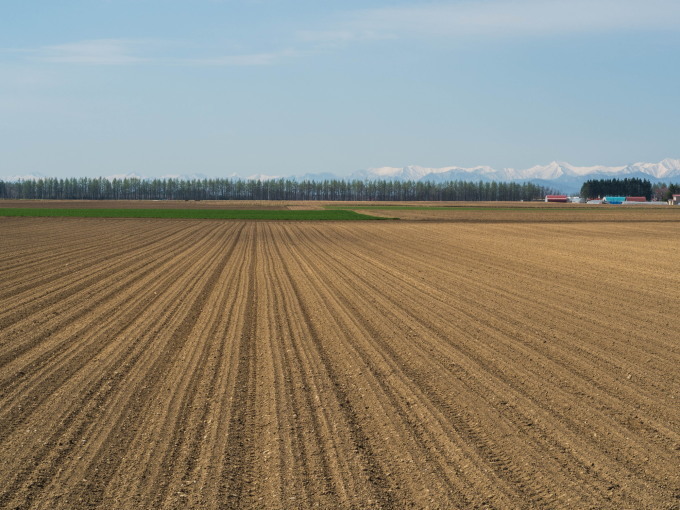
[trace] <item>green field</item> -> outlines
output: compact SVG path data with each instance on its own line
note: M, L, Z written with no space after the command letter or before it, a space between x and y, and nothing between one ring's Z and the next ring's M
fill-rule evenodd
M99 218L157 218L180 219L225 219L248 220L379 220L385 219L357 213L350 210L229 210L161 209L77 209L55 208L0 208L0 216L45 217L76 217Z

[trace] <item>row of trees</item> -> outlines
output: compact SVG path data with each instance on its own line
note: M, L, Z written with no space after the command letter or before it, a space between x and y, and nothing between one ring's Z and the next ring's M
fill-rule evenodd
M673 194L680 194L680 184L673 184L657 183L652 186L652 199L654 200L665 201L671 199Z
M91 178L46 178L14 182L0 182L0 199L76 199L99 200L309 200L386 201L512 201L541 199L547 194L554 194L555 190L529 183L451 181L440 183L412 181L368 180L329 180L317 181L286 179L267 180L219 179L186 180L169 178L165 179L150 179L128 178L121 179Z
M583 198L595 198L607 196L644 196L647 200L651 200L652 196L652 185L650 181L637 178L627 178L623 179L609 179L589 180L584 183L581 188L580 195Z

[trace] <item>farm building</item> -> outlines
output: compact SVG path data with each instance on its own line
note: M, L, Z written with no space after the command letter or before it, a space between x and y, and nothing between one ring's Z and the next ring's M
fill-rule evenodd
M564 203L568 202L568 198L567 195L546 195L545 200L545 202L551 202Z
M603 203L617 205L621 205L626 199L626 197L620 196L606 196L602 199Z
M673 197L672 198L670 202L673 205L680 205L680 194L675 194L671 196Z
M642 196L643 197L625 197L625 201L628 202L645 202L647 201L646 197Z

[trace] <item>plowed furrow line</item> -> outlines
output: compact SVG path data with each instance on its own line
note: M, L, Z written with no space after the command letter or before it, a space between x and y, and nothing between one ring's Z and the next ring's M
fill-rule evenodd
M519 362L515 362L517 363L521 363L521 361L517 361Z
M388 343L380 340L385 334L373 328L366 320L356 321L362 315L352 302L345 297L347 290L341 286L330 284L332 298L326 298L337 302L337 308L350 311L345 315L353 324L353 328L364 333L354 337L353 347L360 350L362 360L375 358L374 362L366 365L368 370L375 376L375 380L387 397L403 423L407 425L408 435L402 438L402 443L409 436L416 445L416 457L425 461L423 470L436 472L438 482L449 486L447 492L439 491L440 496L444 494L451 498L447 504L470 506L472 500L466 500L464 494L471 498L479 498L484 486L474 487L466 484L462 467L471 464L477 465L476 476L484 472L484 462L480 462L477 452L472 452L464 446L469 443L469 437L459 437L459 433L472 430L471 426L459 427L452 430L450 419L443 424L442 413L431 406L428 411L412 408L412 402L425 403L430 396L413 385L414 379L404 372L404 365L408 365L408 361L404 361ZM336 266L331 269L319 269L308 259L309 267L308 274L342 273L342 269ZM497 478L491 478L486 482L487 486L494 485L498 488L503 483ZM507 505L512 500L503 497L496 503L501 507ZM377 371L377 367L387 364L390 368L388 372ZM368 345L361 345L357 340L362 337L370 339ZM508 485L504 487L508 494L513 495L513 485ZM336 277L333 282L354 281ZM364 309L372 309L372 303L366 301ZM480 499L474 504L489 504ZM400 394L395 392L395 388L403 388ZM423 427L421 423L430 423L428 428ZM435 430L433 422L440 422ZM357 300L357 295L351 290L351 294ZM455 454L462 446L463 452ZM439 429L439 437L433 432ZM383 382L387 380L392 382L388 385ZM462 411L455 414L463 415ZM380 349L374 350L377 345Z
M120 248L126 240L139 245L141 240L150 244L170 233L176 233L177 229L168 224L160 226L157 231L149 232L147 228L139 225L121 224L112 222L107 225L110 236L105 239L97 238L101 230L101 224L93 223L81 223L72 227L66 235L49 236L45 233L14 231L9 235L6 256L0 258L0 270L15 273L26 273L30 270L40 267L57 259L85 263L90 256L105 252L115 247ZM23 247L11 246L11 240L21 236L29 238L30 242ZM49 275L34 272L34 277L45 277ZM103 248L99 253L96 248Z
M451 242L450 238L444 237L434 245L445 247L446 251L434 253L422 251L418 246L430 246L432 241L423 238L421 243L409 243L410 254L415 249L421 252L421 258L424 265L438 266L438 260L448 260L445 252L467 255L470 260L476 260L493 269L499 276L507 274L508 282L504 287L512 289L518 286L515 282L529 280L543 286L541 295L562 295L567 299L580 289L583 281L599 281L604 285L612 285L612 264L616 263L616 268L627 268L631 275L619 279L620 287L609 291L621 301L621 308L639 320L649 322L651 313L655 312L647 307L640 307L638 303L645 300L636 292L629 292L630 282L641 277L635 263L623 263L613 260L606 251L608 256L595 265L588 265L573 263L581 258L582 248L575 248L567 251L563 248L569 245L568 240L560 241L559 249L565 251L556 263L557 247L550 247L551 257L536 258L536 251L525 242L512 245L505 244L496 246L492 244L494 239L502 236L484 236L476 232L480 246L469 249ZM654 338L654 342L661 342L662 349L678 349L664 338ZM622 321L610 320L608 332ZM635 329L622 327L619 332L626 334ZM598 242L600 232L592 235L592 242ZM413 260L406 258L407 267L413 267ZM563 228L556 232L556 237L565 235ZM420 232L411 231L414 237L423 236ZM668 251L660 259L669 260ZM500 233L507 239L507 233L501 229ZM658 290L652 294L650 290L650 296L658 296ZM602 321L603 327L608 324ZM450 231L451 227L443 227ZM513 253L520 249L521 253ZM646 347L646 342L640 346ZM616 255L621 256L625 251ZM462 266L469 268L474 266Z
M80 248L72 250L55 249L52 245L43 258L30 257L30 264L4 267L0 267L0 273L9 275L0 288L0 300L11 296L15 307L23 308L33 300L41 296L34 296L36 287L47 287L54 282L64 281L64 284L70 285L74 283L72 279L74 274L87 271L109 261L113 258L121 259L127 256L131 258L141 250L154 246L161 242L164 249L167 235L160 232L153 232L149 235L139 235L145 239L144 243L136 242L126 249L121 250L121 240L117 239L116 232L112 232L111 241L92 244L89 238L83 239L82 232L77 240L72 241ZM176 239L181 239L183 232L172 232L172 236ZM97 239L97 232L92 232L91 239ZM55 292L60 289L50 286L50 292ZM64 239L65 246L73 246L68 241ZM16 258L21 261L21 255L17 253Z
M321 494L328 491L328 487L316 488L317 480L309 463L313 461L309 451L320 445L320 437L314 413L311 416L314 439L309 441L305 430L310 418L309 413L314 407L305 407L301 402L307 397L306 405L310 403L309 387L303 371L305 367L295 351L296 347L290 325L294 317L288 314L279 291L282 284L273 266L276 255L272 254L272 242L269 229L265 230L262 238L258 239L258 244L266 244L269 248L263 255L263 296L269 306L266 314L271 353L276 357L279 375L278 382L281 386L272 414L276 417L276 427L272 432L281 436L277 460L280 466L278 485L269 489L277 504L281 505L285 501L310 501L314 494ZM328 470L322 461L323 478L327 476ZM301 479L311 481L308 485L299 485ZM260 468L263 475L267 472Z
M627 292L626 286L622 285L620 289L611 289L603 291L617 296L619 313L614 316L593 317L582 303L593 302L599 295L591 292L586 294L574 284L551 284L550 279L563 279L556 276L551 278L548 269L537 269L522 275L522 286L514 285L522 271L506 263L504 269L494 264L488 264L485 259L484 264L498 276L492 287L504 290L504 294L518 300L530 289L538 296L562 296L561 300L548 300L544 307L533 298L532 311L542 317L550 317L551 324L564 324L563 319L578 320L590 326L587 330L595 334L601 331L624 338L639 330L637 324L646 324L666 316L667 310L657 312L647 306L644 313L638 311L642 302L650 302L652 296L658 301L660 294L656 292L647 296L637 293ZM633 357L637 355L667 353L672 355L675 348L669 349L669 342L652 338L653 342L649 346L646 342L634 343L631 349L621 350L621 356ZM593 275L593 279L605 279L611 272L611 268L603 268ZM612 353L601 349L594 354L602 361L610 358ZM585 276L574 273L563 278L567 282L581 281ZM552 314L539 313L550 310ZM480 258L480 254L470 259ZM496 307L501 311L507 308Z
M97 324L93 326L87 317L81 318L82 327L76 331L67 331L53 348L43 356L25 365L18 364L19 376L9 380L6 386L6 404L10 404L9 415L5 415L5 405L0 411L0 421L3 425L0 439L29 418L31 412L40 409L40 405L46 401L77 373L90 360L95 359L110 345L100 340L115 338L128 329L128 324L143 314L148 303L153 302L155 295L172 282L179 274L179 270L171 270L159 279L155 273L127 289L136 297L125 301L124 312L114 312L121 305L117 303L110 307L111 313L97 319ZM116 300L124 294L115 294ZM25 405L16 405L24 401ZM152 277L155 281L150 283Z
M287 476L296 458L288 440L287 429L292 428L290 402L294 389L286 371L290 367L282 366L280 354L283 349L280 332L276 328L275 316L278 312L271 300L272 278L269 258L267 253L268 231L262 228L257 231L256 245L258 265L257 282L250 282L248 270L251 262L244 263L242 274L243 290L237 294L245 305L238 318L246 315L246 308L253 306L248 300L247 287L255 284L258 290L257 309L256 313L258 324L257 345L255 403L253 427L257 435L257 444L251 465L253 481L250 489L261 496L255 501L250 493L240 500L241 507L280 508L284 501L289 501L282 496L284 492L295 492L293 488L297 482L296 478ZM234 385L223 390L230 400L236 392ZM238 366L239 354L238 349L234 348L235 353L233 366ZM239 331L233 335L235 343L242 338L244 333ZM228 431L229 415L225 415L225 435ZM233 501L225 502L217 498L225 507L233 506ZM218 451L223 452L227 444L222 444ZM246 255L253 249L248 245ZM246 325L243 321L238 320L242 327Z
M318 339L315 343L322 359L326 359L324 365L327 370L331 370L331 377L336 383L336 397L343 404L342 408L352 429L354 441L361 445L359 451L367 454L361 463L369 463L369 481L372 483L375 501L382 502L393 500L395 489L389 481L391 477L385 473L382 463L390 461L374 452L371 443L377 439L376 435L370 433L361 426L365 413L356 411L354 406L360 406L363 399L345 389L354 386L353 382L335 375L330 367L340 359L347 359L346 363L358 364L368 371L375 371L370 366L365 364L366 353L358 349L355 342L346 337L338 340L348 345L355 354L343 354L341 358L337 357L329 358L328 345L324 347L319 343L321 338L328 337L330 331L345 331L349 334L360 334L361 329L351 322L351 318L340 305L332 306L336 298L334 293L320 292L330 285L327 281L318 279L316 271L305 261L296 272L304 277L289 276L302 307L306 306L303 300L308 296L318 295L316 301L324 303L327 308L334 311L332 321L337 323L329 330L313 331L312 338ZM380 381L386 376L380 373L374 382L378 396L387 389L389 395L389 388ZM450 487L445 496L449 498L449 502L458 500L461 505L460 492ZM285 258L285 260L295 260L300 264L305 258L301 251ZM303 315L308 319L305 323L313 324L313 316L303 308ZM289 243L280 243L292 246L300 245L300 239L291 239ZM297 279L306 287L304 291L297 289ZM388 405L383 412L390 417L392 410ZM399 436L400 446L404 446L403 430ZM420 461L422 452L418 451L416 456ZM403 427L406 420L402 419L399 424ZM413 490L424 491L422 486ZM304 282L310 280L309 288ZM378 413L378 406L373 410ZM395 465L390 469L396 469Z
M141 368L137 367L134 369L138 370L142 369L142 374L146 374L146 364L141 354L145 354L149 358L149 353L153 353L154 350L149 350L146 354L143 348L136 356L139 360L138 365L142 365ZM124 365L126 373L130 370L127 369L132 367L138 359L133 359L135 360L127 361ZM178 331L181 331L182 326L183 322L181 320L178 322L178 326L174 326L179 328ZM106 398L106 394L99 397L103 400ZM115 409L115 405L111 404L109 406ZM144 385L141 389L147 389ZM182 306L179 308L186 308L186 306ZM209 252L208 257L212 254ZM161 349L156 349L157 351ZM110 419L106 421L111 421ZM191 304L191 301L188 302ZM81 478L77 478L78 480ZM152 339L153 341L153 336Z
M228 289L238 276L245 258L242 228L228 246L222 247L223 258L216 270L219 274L212 289L205 289L205 301L214 305L203 307L185 345L167 375L166 380L173 384L165 393L169 395L163 406L160 400L154 405L156 413L146 413L139 426L146 433L134 439L118 469L126 476L116 475L115 486L130 488L126 498L118 501L118 507L141 506L159 507L186 504L199 478L202 443L208 435L218 383L221 373L219 366L223 361L225 350L233 347L230 338L223 336L228 327L228 318L233 315L237 299ZM153 438L153 448L144 448L149 439ZM163 480L163 484L152 491L153 483Z
M109 436L102 444L101 449L119 451L117 466L102 475L108 486L112 485L119 492L131 482L135 483L135 478L119 480L121 467L125 466L124 473L139 473L140 468L146 468L143 478L147 484L164 480L163 484L153 493L138 499L135 503L156 507L162 504L170 490L183 488L175 483L173 470L180 469L186 454L186 444L191 426L190 419L198 385L201 381L201 370L213 345L198 333L211 323L206 323L205 319L212 316L212 312L206 305L213 297L224 270L228 266L234 249L239 243L240 234L225 245L218 243L202 256L204 270L200 276L192 278L196 289L191 299L186 299L190 306L184 315L184 319L168 342L173 344L178 341L172 355L158 358L157 363L163 363L163 378L155 380L142 370L138 376L148 403L156 401L155 395L162 394L169 395L166 406L151 415L140 405L138 418L135 422L140 433L128 438L129 444L117 443L112 447ZM157 457L147 459L147 464L140 464L129 458L128 451L134 456L150 438L154 438ZM106 502L106 507L111 507L115 500L108 501L105 493L101 493L99 503ZM171 393L165 391L167 382L172 382ZM162 420L153 417L158 413L166 418ZM139 487L141 493L147 492L146 487ZM125 432L126 426L120 425L121 433ZM129 409L123 417L128 420Z
M364 295L375 295L369 291L365 291L367 292L362 292L359 294ZM511 384L513 383L512 379L508 379L509 384ZM436 330L432 325L426 327ZM532 398L532 400L534 400L534 404L536 404L538 401ZM526 418L526 420L530 422L531 420L530 418ZM361 278L361 280L368 280L365 278ZM416 312L417 317L418 315L422 316L421 314L417 314ZM491 332L493 331L489 331L489 334L493 333ZM396 303L393 303L393 305L396 305ZM503 373L503 371L499 372L502 373ZM565 419L564 417L563 420ZM581 432L583 431L578 431Z
M345 404L334 399L334 392L329 386L329 377L319 368L323 364L313 345L305 341L313 336L308 326L302 319L300 304L290 280L290 271L280 263L285 260L280 248L280 235L271 236L269 259L276 262L272 266L272 298L276 304L274 318L282 341L279 347L282 369L286 374L287 386L291 387L291 409L287 414L292 414L295 432L290 450L300 452L301 462L292 467L291 479L299 478L298 472L308 472L307 479L312 481L307 488L303 487L309 506L333 507L357 492L353 472L353 460L343 455L342 442L352 440L346 425L338 421L339 406ZM287 485L283 485L284 490L280 501L285 502L290 492ZM282 416L280 420L290 422L290 416Z
M130 239L134 239L135 234L141 234L145 231L137 226L130 231L124 232L119 225L110 224L111 238L97 240L97 234L102 230L93 223L89 226L83 223L77 224L66 233L62 231L60 235L49 235L43 231L38 231L39 222L33 221L33 229L21 229L13 230L7 237L6 251L0 257L0 270L13 274L20 273L26 273L30 270L41 267L55 259L64 260L71 262L83 263L94 252L98 244L108 251L122 236L131 235ZM34 271L33 276L38 277L46 277L51 276ZM155 237L152 232L149 237ZM26 243L19 243L25 239Z
M498 303L499 294L504 295L505 291L479 282L475 298L470 294L461 293L456 295L456 300L467 305L474 313L467 316L469 320L487 324L494 330L505 334L512 350L503 354L524 359L533 359L534 363L526 366L537 366L538 376L544 373L546 364L558 363L564 381L582 381L582 386L574 391L583 391L583 384L590 388L593 384L607 395L612 395L611 387L619 385L620 377L609 376L607 381L594 381L590 375L604 364L598 357L588 364L586 354L573 345L567 346L557 342L545 343L540 339L556 335L556 331L532 331L537 327L530 323L518 321L517 316L506 313L502 310L513 309L519 301L528 307L539 308L543 316L550 314L552 304L544 306L537 303L535 299L528 300L513 293L506 307ZM403 273L385 266L381 261L357 255L366 263L361 265L376 270L381 269L380 278L387 282L399 282L392 286L395 293L403 293L405 299L410 295L422 294L422 299L437 299L441 308L449 308L450 295L435 287L425 287ZM643 401L658 402L660 395L646 392L638 386L634 388L618 388L616 402L601 402L601 406L615 406L631 399ZM443 316L454 317L461 310L457 307L443 312ZM480 290L486 290L493 298L488 300L480 299ZM617 368L618 373L622 371L621 367L612 367L611 374ZM584 322L583 329L588 329L589 324ZM580 364L574 367L573 360L577 360ZM527 338L530 332L534 334L534 338ZM338 251L328 255L337 257ZM492 303L491 308L484 303ZM404 292L404 286L410 289ZM479 314L482 310L485 315ZM521 335L516 334L521 331Z
M149 481L140 491L142 495L134 501L144 504L156 504L172 508L183 508L189 505L202 508L217 508L225 501L219 495L224 485L222 481L222 466L226 445L229 439L229 425L238 405L233 396L237 391L237 365L243 353L239 351L239 340L243 337L245 325L242 319L248 314L247 289L251 284L248 271L250 264L249 256L252 250L251 240L253 225L249 223L244 230L232 256L233 262L228 265L221 287L216 288L212 295L222 295L224 306L212 312L219 322L219 326L214 330L216 337L205 342L218 352L210 355L211 364L204 371L209 384L205 390L198 390L199 395L206 391L206 403L201 412L201 419L197 421L191 415L183 422L177 436L186 446L169 473L158 468L155 451L162 460L173 457L172 449L177 446L168 442L162 428L158 429L158 446L145 454L152 465L140 479ZM162 480L163 492L165 500L162 504L158 492L158 480ZM173 411L163 408L160 413L171 418ZM139 478L130 475L134 483L139 485ZM127 461L132 465L137 464L133 456ZM192 434L196 442L190 442ZM195 432L191 433L192 427L196 427ZM177 367L178 375L182 367Z
M221 467L221 483L219 500L229 508L241 508L251 495L250 490L253 484L252 467L255 455L254 451L256 439L254 428L254 411L255 407L257 367L256 359L257 351L257 297L256 287L258 266L255 236L251 235L249 240L251 248L249 257L250 263L247 276L248 282L245 312L242 320L244 324L239 342L236 370L236 381L232 397L233 407L227 430L227 439Z
M106 274L116 271L122 275L128 271L135 270L135 266L129 267L129 261L126 265L125 258L119 259L117 257L110 261L112 254L107 254L102 260L104 261L103 267L97 267L90 273L86 273L76 279L72 278L64 282L62 292L57 292L41 288L33 291L29 297L29 301L33 301L34 303L25 302L21 303L15 302L3 316L3 322L14 323L23 316L30 316L36 311L44 312L48 306L52 306L54 310L58 310L58 305L69 304L69 299L74 300L73 295L86 289L91 293L92 282L97 282L101 275L106 275L107 283L119 280L122 276ZM168 255L164 253L164 247L160 247L155 250L168 259ZM151 264L142 257L138 267ZM146 253L152 261L155 253ZM15 316L12 316L12 308L16 309ZM144 255L143 251L137 255Z
M79 354L86 345L82 342L71 342L74 337L83 336L90 327L90 323L84 318L88 315L92 315L93 311L111 302L107 314L98 316L96 333L102 333L94 336L102 336L110 325L123 324L128 322L119 320L130 314L139 314L140 303L154 298L162 288L162 282L171 280L180 270L172 267L159 278L156 276L158 269L172 260L169 256L156 261L152 267L145 265L142 272L130 273L127 280L122 280L114 287L101 286L105 291L95 295L95 300L84 307L66 311L67 318L61 328L55 330L57 338L52 337L53 329L37 334L32 343L39 343L50 340L41 347L49 347L48 351L34 352L32 359L21 358L22 351L20 346L6 357L23 372L25 378L27 374L36 373L56 355L57 364L64 361L64 357ZM7 391L21 382L23 378L2 381ZM198 245L187 245L187 256L191 256ZM40 372L41 381L49 376L49 372ZM68 329L64 326L78 322L76 328ZM13 372L7 367L8 376ZM59 341L59 335L64 339ZM127 283L131 279L132 285ZM61 334L60 329L66 334Z
M140 262L130 262L124 257L120 259L116 258L104 264L104 268L97 269L95 274L86 274L74 285L70 283L65 284L71 287L62 294L54 295L48 290L40 291L44 296L36 297L33 308L29 307L20 311L20 318L4 318L11 321L11 326L3 329L2 339L15 334L19 334L29 328L34 332L32 342L22 342L17 348L25 350L43 339L45 335L64 328L73 322L73 316L83 309L94 309L90 301L82 299L84 293L89 297L96 296L98 292L107 291L111 294L121 290L133 274L147 274L152 272L155 267L172 259L177 253L168 253L167 249L161 246L153 252L142 251L135 253ZM191 249L195 243L200 241L200 234L195 234L194 238L181 239L177 246L181 253ZM18 351L11 351L2 355L13 359L18 356ZM7 339L0 344L7 344Z
M321 362L321 368L328 378L329 382L329 387L333 395L333 402L337 402L337 413L342 417L341 422L346 429L350 443L347 447L354 457L349 459L352 464L358 462L358 466L354 467L354 478L351 482L355 489L354 498L363 496L364 506L371 506L378 504L389 504L393 499L390 489L387 484L387 479L373 452L367 436L360 423L360 418L349 397L347 386L334 368L335 363L321 344L322 335L313 325L310 321L313 314L303 300L303 295L309 296L297 286L295 278L286 270L286 274L295 295L295 302L299 303L302 314L302 323L307 325L311 333L309 337L314 347L315 355ZM349 480L345 474L345 484Z
M104 402L110 403L115 391L126 387L119 388L124 378L133 368L140 369L139 364L143 362L144 357L154 356L154 349L149 350L142 338L138 346L131 345L135 348L130 352L130 345L126 345L127 351L121 360L115 360L118 370L113 374L119 376L113 381L104 386L104 380L110 378L109 374L114 371L98 375L101 379L85 386L94 388L94 390L83 396L84 400L76 406L63 420L63 425L54 436L53 440L46 443L51 444L56 443L58 437L67 437L71 436L82 437L90 425L88 420L78 422L79 414L87 416L88 410L91 414L101 408ZM38 471L38 479L42 480L41 485L53 474L57 464L48 462L48 467ZM176 321L173 317L155 316L151 313L150 318L155 322L169 319L177 323L176 335L182 330L182 320ZM156 340L153 336L154 328L151 322L151 336L146 338L146 342ZM30 465L36 465L41 457L39 453ZM184 279L180 278L175 284L180 286L185 285ZM180 304L172 305L179 310L187 307ZM160 328L170 327L171 323L163 325L159 324ZM147 372L148 366L142 366L143 373ZM191 281L193 276L189 273L187 280ZM76 431L67 431L76 425ZM74 441L70 440L65 443L72 445ZM209 250L208 257L212 254L213 250ZM30 473L23 473L25 478ZM17 481L20 485L22 476ZM172 294L167 297L172 300ZM172 316L172 306L169 311ZM75 379L70 383L75 385Z
M602 351L602 357L592 359L591 363L584 364L588 358L587 353L579 351L572 352L579 347L572 345L564 345L560 342L545 343L541 339L554 336L557 331L532 331L536 327L531 323L519 322L516 315L506 314L504 310L514 309L518 301L529 307L541 309L541 316L549 315L552 304L544 306L531 299L524 299L516 293L512 294L506 307L498 302L499 294L506 295L505 290L478 283L476 291L477 298L473 301L472 294L460 293L455 296L457 301L466 303L474 311L475 317L469 316L471 320L478 316L481 309L488 315L479 317L479 322L487 323L494 329L507 335L513 350L504 354L516 357L520 355L523 359L534 359L534 365L544 372L546 363L559 363L563 370L564 381L571 380L575 376L589 387L594 384L608 395L612 394L611 387L618 386L621 378L609 377L608 385L603 385L604 381L594 381L590 375L605 363L606 351ZM412 288L409 292L416 293L423 292L423 298L439 299L442 307L446 307L450 297L440 289L435 293L433 287L423 287L422 283L416 282L398 270L391 269L373 257L369 258L361 257L367 262L366 267L384 270L386 276L390 275L385 281L399 281ZM644 392L639 385L635 388L617 388L617 396L623 389L624 395L617 398L617 402L602 402L601 407L611 407L631 399L640 401L657 402L663 394ZM480 289L488 291L494 298L487 300L479 299ZM612 367L609 373L623 372L620 367ZM589 329L590 324L584 322L583 329ZM534 338L526 338L529 332L535 334ZM578 360L579 366L573 366L573 360ZM456 310L452 310L445 315L455 314ZM521 346L529 348L522 351ZM516 335L519 330L523 335ZM484 304L491 303L493 307ZM337 250L333 255L337 256Z
M526 308L539 309L541 317L549 315L553 303L544 306L533 299L524 299L516 293L506 293L502 288L486 286L480 281L474 301L462 293L455 298L459 301L466 302L483 323L489 324L494 329L507 335L508 345L512 350L502 353L510 358L533 359L534 363L526 365L530 367L537 366L535 375L539 376L545 372L546 363L557 363L564 384L581 381L582 386L574 389L574 393L583 392L585 388L594 386L610 399L597 403L602 409L623 406L625 401L636 400L641 403L649 410L658 409L659 400L667 396L667 387L663 387L663 391L651 392L638 384L634 387L620 387L620 380L627 371L636 371L633 367L622 368L613 366L599 380L593 380L591 374L608 365L605 350L598 350L599 357L593 357L577 345L551 341L547 343L540 339L551 338L561 333L558 329L535 331L534 323L520 322L517 315L509 314L503 311L514 309L518 302L524 304ZM585 321L580 329L579 324L572 316L572 328L587 330L592 330L591 324ZM491 299L480 299L480 290L486 290ZM381 262L372 260L369 267L381 267ZM506 305L499 301L499 297L509 295ZM446 294L441 293L440 302L445 307ZM390 271L395 278L399 278L399 271ZM647 374L637 374L636 382ZM437 293L431 292L431 299L437 299ZM568 324L568 318L565 313L563 323ZM480 315L480 310L485 312L486 317ZM413 285L410 281L404 280L407 285ZM419 292L414 288L411 292ZM485 303L491 303L491 308ZM611 397L616 398L613 403Z
M680 492L679 349L673 319L679 314L676 225L669 223L518 223L515 217L500 223L374 222L360 223L48 219L0 219L3 242L0 257L0 508L72 509L371 508L676 508Z
M134 248L121 254L109 253L99 259L100 263L85 266L76 273L72 271L63 278L63 284L56 288L48 287L33 288L22 296L17 294L12 296L11 304L0 315L0 324L15 324L23 317L29 316L38 311L42 311L48 306L56 304L61 306L77 299L84 290L90 291L93 282L100 284L114 282L121 277L117 274L126 275L129 271L134 271L136 267L130 267L130 257L137 261L137 267L152 266L155 258L159 256L167 258L172 257L172 252L168 252L166 244L153 243ZM175 235L175 238L185 243L184 236ZM107 280L102 281L102 277Z
M361 292L360 295L369 295L373 296L378 294L378 293L374 291L377 289L367 289L366 292ZM392 305L387 307L386 311L391 308L391 309L395 309L394 308L398 303L394 302L396 303L392 303ZM357 276L357 280L363 281L370 280L362 277ZM352 264L348 264L348 266L352 267L356 266ZM341 294L340 291L339 294ZM371 304L366 304L369 305Z
M7 232L5 245L6 249L0 256L0 268L9 267L13 264L31 263L34 258L50 252L50 248L58 250L64 250L73 249L78 252L79 247L73 248L74 241L79 240L81 229L75 228L65 231L59 227L58 221L49 225L39 220L26 218L20 219L0 218L0 228Z
M457 276L456 285L466 281L470 283L468 290L474 294L476 286L480 281L478 271L473 271L474 265L462 262L466 260L476 261L478 265L494 271L499 279L503 276L507 277L507 283L497 283L496 287L502 287L511 292L514 288L542 286L541 290L535 290L542 295L562 295L566 301L583 287L579 282L598 280L605 282L611 279L612 259L603 260L593 273L587 274L588 267L581 264L575 265L571 262L578 259L578 251L568 252L557 264L551 256L549 264L539 258L520 266L517 261L523 261L528 257L535 257L534 251L524 243L517 245L523 249L521 256L511 257L512 265L508 263L508 246L484 248L483 244L489 244L491 240L478 234L481 246L468 248L452 241L450 236L444 236L435 242L422 236L421 229L411 229L408 235L414 239L422 237L421 242L408 243L404 241L403 245L408 247L408 253L393 248L388 250L373 236L365 240L374 248L370 252L378 259L392 263L402 260L401 267L410 269L426 267L439 270L444 278L453 272ZM624 278L622 290L611 293L621 299L625 299L627 294L636 298L621 304L621 308L627 311L626 319L633 314L640 320L650 322L650 311L648 307L638 314L641 297L636 293L625 292L631 278ZM622 321L604 319L599 323L609 331ZM560 302L556 302L555 307L564 311L565 316L573 317L573 309L562 307ZM666 351L676 349L672 342L665 343L661 338L661 347ZM623 335L629 334L633 328L622 326L619 331ZM434 285L442 281L437 278L430 278L427 283ZM573 271L565 272L563 268L573 266ZM571 299L572 303L580 303L578 299ZM640 347L645 348L648 342L643 342ZM589 309L583 307L584 313L588 313ZM521 286L516 285L518 281L523 282ZM418 270L424 276L426 271ZM443 226L450 232L452 228ZM415 257L416 251L421 256ZM463 260L457 260L462 255ZM431 249L434 244L435 252ZM413 272L406 270L406 274Z

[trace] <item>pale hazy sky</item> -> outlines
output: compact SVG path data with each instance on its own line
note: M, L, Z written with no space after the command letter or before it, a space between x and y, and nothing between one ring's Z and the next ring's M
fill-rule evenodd
M426 2L373 0L7 0L0 5L0 176L40 173L49 176L101 176L132 172L147 176L198 173L213 176L264 174L287 175L321 172L344 174L367 167L417 165L433 167L485 165L522 168L559 159L577 165L615 165L680 157L680 0L490 0Z

